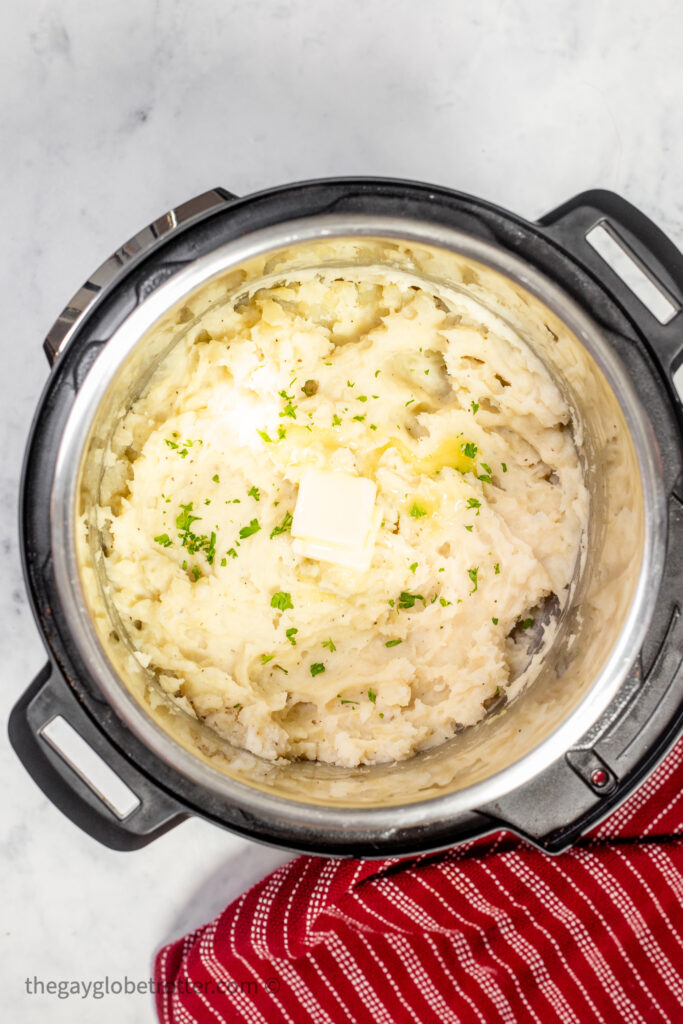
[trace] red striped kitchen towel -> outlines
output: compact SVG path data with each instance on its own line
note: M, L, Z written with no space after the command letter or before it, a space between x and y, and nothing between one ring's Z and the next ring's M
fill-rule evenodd
M304 856L285 864L230 905L216 920L160 951L155 970L158 1015L163 1024L238 1022L249 1024L342 1024L356 1022L440 1024L559 1022L619 1024L683 1021L683 738L644 785L576 847L557 857L549 857L503 831L438 855L379 861L342 861Z

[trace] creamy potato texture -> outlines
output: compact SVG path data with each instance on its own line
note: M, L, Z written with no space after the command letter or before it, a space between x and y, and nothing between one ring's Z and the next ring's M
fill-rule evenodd
M212 310L191 326L116 429L109 458L122 465L120 489L97 513L106 542L109 593L138 657L175 701L231 741L267 758L308 758L349 766L405 758L477 722L528 674L528 637L552 594L563 604L576 564L587 516L587 500L567 405L539 359L514 331L467 295L421 284L400 272L347 269L282 279ZM307 467L349 473L375 481L381 520L369 570L359 571L295 555L290 531L300 480Z

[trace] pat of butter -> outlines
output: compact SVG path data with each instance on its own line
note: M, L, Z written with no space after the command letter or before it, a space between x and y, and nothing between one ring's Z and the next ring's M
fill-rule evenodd
M363 571L368 569L371 563L376 536L381 520L381 510L375 507L376 485L372 480L342 472L322 471L308 467L304 472L300 485L291 530L294 554Z

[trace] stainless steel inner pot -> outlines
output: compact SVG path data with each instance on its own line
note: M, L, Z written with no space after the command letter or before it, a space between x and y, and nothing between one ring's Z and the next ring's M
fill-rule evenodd
M353 214L315 217L282 223L228 243L180 271L137 307L106 344L77 394L58 452L51 507L53 565L62 604L81 657L111 706L144 744L190 779L247 811L325 832L358 827L386 836L399 821L402 827L423 827L496 800L546 768L590 728L617 692L642 645L661 578L665 545L665 501L657 442L625 370L593 321L563 292L528 265L493 244L443 226L400 218ZM263 279L274 280L303 268L363 265L396 267L432 283L460 289L505 318L542 359L569 402L590 498L590 518L583 556L554 641L533 684L500 713L437 747L400 763L348 769L308 762L273 764L234 747L170 703L153 677L139 666L108 602L102 570L102 541L93 512L107 477L103 458L115 423L141 392L166 352L214 303L228 302Z

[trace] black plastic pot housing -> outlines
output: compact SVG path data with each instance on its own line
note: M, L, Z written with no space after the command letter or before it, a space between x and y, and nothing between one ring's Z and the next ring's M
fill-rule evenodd
M683 363L683 256L648 218L618 196L604 191L585 192L533 223L459 192L399 180L360 178L316 181L277 188L239 199L218 188L165 215L141 232L98 269L68 305L48 335L44 349L53 369L39 404L27 448L21 494L21 544L25 574L35 615L48 651L48 663L14 707L8 728L14 749L38 785L61 810L92 836L115 849L139 848L190 815L198 815L250 838L311 852L338 855L389 856L452 845L503 826L552 853L568 847L626 797L662 758L683 727L683 432L681 401L673 377ZM74 399L92 363L117 327L142 300L181 268L225 242L278 222L331 213L367 211L448 225L506 249L553 281L587 311L618 353L649 416L662 456L669 515L666 569L646 641L616 699L586 735L541 775L494 803L408 838L397 827L391 841L378 845L362 835L350 833L346 842L326 846L313 829L295 834L244 812L195 784L147 748L116 715L81 662L63 613L53 573L50 528L52 482L60 437ZM115 812L47 740L43 728L58 715L66 719L137 796L137 806L122 817ZM596 225L602 225L668 296L675 314L664 324L649 311L585 238Z

